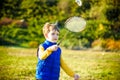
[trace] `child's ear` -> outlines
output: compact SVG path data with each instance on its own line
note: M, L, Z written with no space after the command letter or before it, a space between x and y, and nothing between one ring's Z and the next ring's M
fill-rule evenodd
M48 38L48 35L47 34L43 35L46 37L44 38Z

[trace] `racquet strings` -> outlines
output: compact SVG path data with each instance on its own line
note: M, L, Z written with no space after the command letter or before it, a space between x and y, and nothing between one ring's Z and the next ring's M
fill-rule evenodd
M61 43L67 35L69 32L69 31L74 32L80 32L84 30L86 25L86 22L83 18L79 17L71 17L67 19L65 23L65 28L69 29L68 30L68 31L63 37L57 44L58 45L62 44Z
M70 31L75 32L79 32L83 30L84 30L86 23L86 22L83 18L79 17L72 17L68 19L67 20L65 23L65 27Z

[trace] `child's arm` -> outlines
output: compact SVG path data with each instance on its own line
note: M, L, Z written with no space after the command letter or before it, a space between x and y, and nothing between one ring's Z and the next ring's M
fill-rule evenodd
M58 46L56 45L51 46L49 47L45 50L44 51L44 47L40 45L39 47L38 56L41 60L43 60L47 58L52 52L53 51L57 50Z
M69 76L74 77L74 80L79 80L79 75L75 74L67 65L62 58L61 56L60 63L61 67Z
M64 61L61 55L60 63L61 67L69 76L74 77L75 73L70 69Z
M47 58L52 52L50 49L46 49L44 52L44 47L40 45L39 47L38 56L41 60L43 60Z

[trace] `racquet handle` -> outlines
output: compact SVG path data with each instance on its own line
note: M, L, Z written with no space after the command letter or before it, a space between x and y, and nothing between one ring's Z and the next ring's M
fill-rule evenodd
M67 35L68 35L69 31L67 31L67 32L64 36L57 44L59 46L63 40L64 40Z
M61 44L62 40L59 40L61 41L56 44L59 46Z

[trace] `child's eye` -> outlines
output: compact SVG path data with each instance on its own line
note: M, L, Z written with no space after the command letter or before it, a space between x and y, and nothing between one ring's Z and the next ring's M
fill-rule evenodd
M52 33L52 35L55 35L55 33Z

